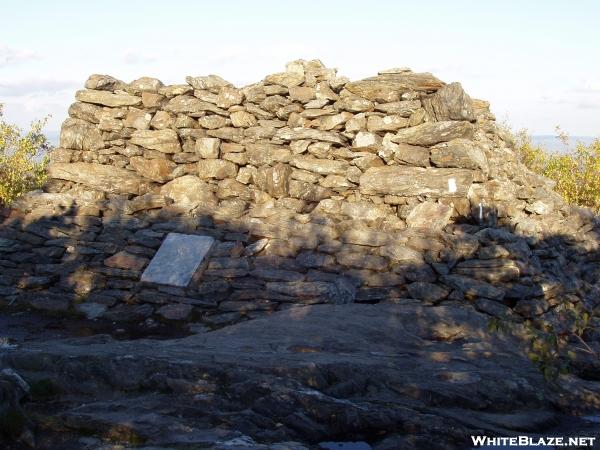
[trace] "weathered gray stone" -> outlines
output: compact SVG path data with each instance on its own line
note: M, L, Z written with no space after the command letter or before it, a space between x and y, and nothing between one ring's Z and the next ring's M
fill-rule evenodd
M143 187L142 179L130 171L112 166L78 162L76 163L61 163L51 164L48 168L48 176L52 178L71 181L85 185L97 190L112 193L121 194L125 194L129 193L139 195Z
M504 297L505 291L483 281L476 280L460 275L446 275L441 277L442 281L448 286L461 292L466 296L471 298L484 297L493 300L501 301Z
M409 196L415 196L420 195L434 197L455 197L466 196L473 182L473 172L466 169L425 168L402 166L388 166L384 167L374 167L367 170L360 178L360 192L364 194L383 194Z
M455 82L444 86L437 91L425 105L426 108L437 121L456 120L456 121L465 120L472 122L476 119L474 111L473 102L469 96L465 93L460 83Z
M415 282L407 285L407 289L411 297L431 303L437 303L447 297L450 292L449 289L443 287L436 284L425 282Z
M335 254L337 262L343 266L352 267L362 269L370 269L380 271L388 269L389 263L387 259L379 256L356 252L344 251Z
M445 84L429 73L421 73L405 72L403 73L385 74L355 82L351 82L346 84L345 88L351 92L366 99L383 103L399 101L403 93L411 91L433 92L442 87Z
M214 242L214 238L209 236L189 235L174 233L169 233L161 245L159 249L141 277L141 281L158 284L164 284L172 286L185 287L189 284L193 276L204 259L209 252Z
M168 320L181 321L187 320L191 314L193 309L192 305L180 303L175 304L171 304L165 305L161 307L157 310L157 314Z
M285 127L277 130L275 137L284 141L301 140L309 140L329 142L341 145L345 143L345 139L341 134L330 131L325 131L299 127L297 128L291 128Z
M404 143L421 146L429 146L459 138L464 138L468 139L472 137L474 128L472 124L466 121L445 121L441 122L428 122L412 127L400 130L396 134L392 139L393 142L400 143Z
M452 272L458 274L494 283L504 281L509 281L519 277L520 273L519 267L514 261L506 259L485 259L483 260L471 259L459 262Z
M134 96L127 94L116 94L108 91L90 90L81 90L76 93L75 97L78 101L83 102L97 104L111 107L128 106L136 106L142 103L141 97Z
M126 83L123 82L109 75L99 74L93 74L88 77L85 83L85 88L90 90L111 91L122 89L126 87Z

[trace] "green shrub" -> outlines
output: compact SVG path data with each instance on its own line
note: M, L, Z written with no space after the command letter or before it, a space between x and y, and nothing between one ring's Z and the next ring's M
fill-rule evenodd
M526 130L521 130L516 135L516 150L521 161L531 170L556 182L555 190L569 203L590 208L596 212L600 212L600 139L596 139L593 143L586 145L580 142L575 149L569 150L565 153L552 153L541 147L533 144ZM559 131L559 138L566 143L567 136Z
M39 188L45 182L47 159L46 152L50 149L50 145L42 130L48 120L45 119L33 122L29 131L25 133L18 127L3 121L2 106L0 103L0 206L4 205L8 206L21 195L31 190Z

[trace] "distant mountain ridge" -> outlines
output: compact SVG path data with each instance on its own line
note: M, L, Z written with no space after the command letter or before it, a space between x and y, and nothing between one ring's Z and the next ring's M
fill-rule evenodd
M569 138L568 145L566 145L555 135L537 135L532 137L533 144L538 145L552 152L564 152L570 149L574 149L579 141L587 146L598 138L591 136L570 136Z

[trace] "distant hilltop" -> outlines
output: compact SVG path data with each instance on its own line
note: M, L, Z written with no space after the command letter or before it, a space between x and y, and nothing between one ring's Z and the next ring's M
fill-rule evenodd
M585 145L589 145L597 138L590 136L570 136L568 139L568 146L560 140L558 136L552 135L537 135L532 137L532 142L536 145L540 146L551 152L564 152L568 149L574 149L580 141Z

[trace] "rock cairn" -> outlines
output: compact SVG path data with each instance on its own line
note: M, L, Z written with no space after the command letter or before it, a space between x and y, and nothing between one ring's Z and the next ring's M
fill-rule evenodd
M458 83L446 84L430 74L401 69L382 70L377 76L353 82L316 60L289 62L284 72L269 75L260 82L239 89L217 75L186 77L186 84L166 86L155 78L142 77L128 84L107 75L92 75L78 93L61 130L60 147L51 152L50 178L43 191L30 193L0 216L0 301L54 311L76 309L90 317L140 322L155 314L165 319L200 320L214 327L301 303L401 302L411 298L430 304L461 301L495 317L510 318L552 317L554 306L565 300L596 308L594 288L599 272L597 224L591 212L567 206L553 190L551 182L527 170L516 158L510 137L498 127L486 101L471 99ZM217 243L188 288L142 283L140 276L169 231L213 236Z

